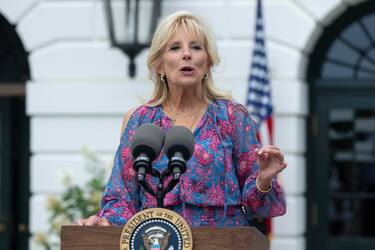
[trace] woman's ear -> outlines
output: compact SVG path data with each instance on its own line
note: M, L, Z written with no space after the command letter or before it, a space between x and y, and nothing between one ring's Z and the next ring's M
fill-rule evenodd
M162 65L161 61L158 66L156 68L156 72L160 75L165 75L164 70L162 66Z
M207 66L208 70L210 70L212 66L212 63L210 58L208 58L207 62Z

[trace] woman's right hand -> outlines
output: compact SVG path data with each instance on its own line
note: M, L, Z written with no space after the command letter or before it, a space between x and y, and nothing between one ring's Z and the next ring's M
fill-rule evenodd
M76 224L82 226L111 226L111 223L105 218L100 218L100 217L96 215L93 215L87 218L83 218L78 220Z

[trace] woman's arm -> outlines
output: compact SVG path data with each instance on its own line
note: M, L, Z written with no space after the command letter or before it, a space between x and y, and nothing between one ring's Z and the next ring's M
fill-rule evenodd
M77 225L85 225L89 226L94 225L101 225L105 226L110 225L120 225L125 224L128 219L138 211L139 206L138 187L134 177L135 174L132 168L132 161L130 157L128 157L130 153L130 142L126 139L127 135L125 134L127 125L135 109L135 108L127 112L124 117L121 130L121 140L115 156L114 163L110 178L105 187L102 197L101 208L98 213L87 218L78 220Z
M251 118L247 110L243 105L237 104L234 108L232 114L234 150L234 162L236 166L237 174L240 187L242 191L242 200L249 219L272 217L283 215L286 211L286 206L283 191L276 180L276 175L270 178L272 182L269 189L264 189L264 185L257 185L257 177L259 177L260 169L257 162L259 157L263 159L264 155L260 156L259 151L260 146L257 137L257 131L255 123Z
M119 146L115 156L114 164L110 178L105 187L102 198L101 209L98 214L102 218L106 218L114 225L121 225L126 223L128 219L134 215L139 209L139 188L135 180L135 173L133 170L133 162L131 157L127 157L131 154L130 149L130 142L128 141L126 128L132 115L136 109L135 108L128 111L125 115L122 124L120 146Z

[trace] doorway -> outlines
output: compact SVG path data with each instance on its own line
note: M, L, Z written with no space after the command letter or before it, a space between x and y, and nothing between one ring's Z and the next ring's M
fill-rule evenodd
M0 249L5 250L24 250L28 249L29 232L28 226L29 214L29 199L30 195L29 186L29 120L26 114L25 87L25 82L30 78L27 54L15 30L15 26L10 24L0 13Z
M312 222L315 227L315 247L310 249L344 250L351 249L371 250L375 245L375 230L373 226L375 206L375 99L373 93L357 93L351 92L347 93L328 92L319 94L317 102L318 125L319 129L313 152L314 172L315 191L312 195L315 202L315 214Z
M375 207L375 28L375 4L371 1L366 1L350 7L330 25L326 27L312 52L308 67L307 80L309 84L310 106L310 114L308 119L307 190L308 215L307 220L307 250L338 250L355 249L366 250L375 249L375 231L372 223L375 219L374 211Z

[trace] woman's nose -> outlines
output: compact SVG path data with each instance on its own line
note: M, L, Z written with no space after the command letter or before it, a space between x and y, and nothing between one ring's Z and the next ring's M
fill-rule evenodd
M191 53L190 48L184 48L183 51L183 59L188 60L186 59L191 59Z

